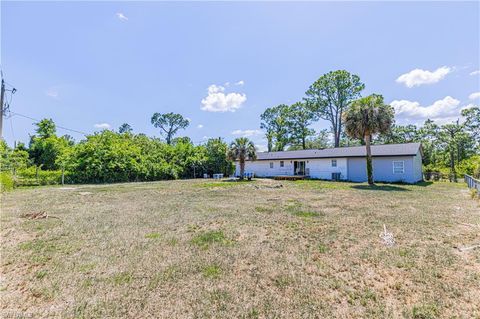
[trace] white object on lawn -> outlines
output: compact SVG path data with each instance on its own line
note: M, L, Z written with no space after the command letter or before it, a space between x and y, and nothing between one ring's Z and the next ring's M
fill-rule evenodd
M382 238L386 246L392 246L395 244L395 240L393 234L388 232L387 232L385 224L384 225L384 231L381 235L380 233L380 238Z

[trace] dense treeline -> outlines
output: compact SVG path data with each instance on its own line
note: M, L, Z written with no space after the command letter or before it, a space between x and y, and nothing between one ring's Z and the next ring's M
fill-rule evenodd
M10 149L4 141L0 142L0 155L1 183L5 188L13 183L12 179L21 184L42 184L59 183L62 177L69 183L95 183L141 181L199 177L205 174L222 173L229 176L233 171L233 158L240 159L246 154L252 154L252 144L247 140L239 139L229 146L220 138L208 140L204 145L194 145L188 137L176 137L179 131L189 126L189 120L176 113L155 113L151 118L152 125L158 129L163 139L133 133L132 128L128 123L122 124L117 132L106 130L89 135L77 144L69 135L58 136L55 124L51 119L44 119L36 124L36 129L27 146L21 143ZM291 105L281 104L267 109L260 115L261 127L264 131L269 151L308 149L361 145L367 143L378 144L422 142L424 157L425 172L439 172L454 179L464 173L480 177L480 107L473 107L462 110L458 121L441 125L429 119L422 126L408 125L404 126L395 124L391 107L383 104L383 96L376 94L364 98L360 95L365 87L358 76L340 69L323 75L308 88L303 99ZM376 112L382 108L370 108L364 104L370 100L380 101L387 115L383 121L380 116L376 122L358 118L362 112ZM312 127L320 119L327 121L331 127L316 132ZM366 131L357 131L356 125L364 123L371 133L365 136ZM388 117L388 125L380 129Z
M291 105L282 104L268 108L260 115L261 123L260 127L264 129L269 151L276 151L362 145L366 142L364 138L352 138L346 134L342 116L350 109L353 104L361 98L361 94L365 86L361 81L359 76L351 74L344 70L337 70L323 75L308 88L302 100ZM425 172L439 172L452 178L465 173L480 176L480 107L473 107L462 110L458 116L459 120L452 123L440 125L431 120L427 120L422 126L408 125L404 126L393 124L386 132L374 134L367 139L373 144L384 144L418 142L423 144ZM321 119L326 120L330 125L330 129L317 132L310 126Z
M118 132L107 130L90 135L75 145L68 136L57 136L54 122L50 119L45 119L36 124L36 134L31 137L30 144L27 149L22 143L11 149L2 140L1 147L2 157L0 162L3 171L9 171L21 181L24 176L27 185L31 181L38 183L59 183L62 171L66 182L77 183L95 183L141 181L152 181L156 180L199 177L205 174L222 173L227 175L232 173L233 163L227 157L228 145L220 138L207 140L206 144L195 146L188 137L173 138L167 143L157 138L150 138L143 134L133 134L125 123ZM44 178L46 174L50 174L50 178Z

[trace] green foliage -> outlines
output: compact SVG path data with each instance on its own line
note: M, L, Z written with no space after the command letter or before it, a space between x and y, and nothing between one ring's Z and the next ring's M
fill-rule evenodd
M306 149L307 138L315 134L315 131L309 127L317 117L316 113L312 109L309 104L298 102L292 105L288 108L287 117L287 126L291 134L291 142L296 145L300 145L302 149Z
M288 126L289 116L289 105L282 104L277 106L266 109L261 115L261 123L260 127L266 131L266 135L268 146L268 151L283 151L285 147L291 140L291 133Z
M16 178L15 182L16 186L24 186L47 185L51 185L60 184L61 182L62 170L43 170L37 167L31 166L30 167L18 170L16 173Z
M351 102L359 97L361 92L365 86L360 80L359 76L351 74L344 70L336 70L323 75L316 81L312 84L306 92L306 96L305 101L315 112L319 117L330 122L331 126L331 130L334 135L334 146L339 147L343 129L342 114L348 107Z
M240 179L242 180L244 177L245 159L256 160L256 149L252 141L245 137L241 137L234 140L231 144L228 151L228 156L230 160L238 160L240 167Z
M133 130L131 126L127 123L124 123L119 127L118 132L122 134L125 133L132 133Z
M228 145L220 138L216 139L209 139L205 145L204 148L205 153L204 172L210 175L216 173L222 173L226 175L233 174L234 166L231 160L229 160L227 155L228 149Z
M154 113L151 119L151 123L157 128L160 128L160 133L165 136L167 144L171 144L173 137L179 129L185 129L189 124L189 120L184 118L181 114L171 113L159 114L161 113Z
M12 190L14 186L14 181L12 176L10 172L0 172L0 192L3 192Z
M394 111L392 107L384 103L383 96L376 94L371 95L352 102L348 110L343 113L343 120L345 124L345 130L348 135L353 138L362 139L373 134L384 133L388 132L394 120Z
M480 178L480 155L475 155L473 156L465 159L460 162L458 166L458 172L460 176L467 174L475 178Z
M52 119L43 119L39 122L35 124L37 128L36 129L36 133L38 137L43 139L46 138L57 135L56 134L56 126Z
M350 108L343 113L343 120L345 124L345 131L350 137L359 139L363 138L366 145L366 159L368 182L369 184L373 184L373 172L371 150L370 146L371 136L380 133L386 133L389 131L394 120L394 111L392 107L384 103L383 96L375 94L359 99L351 103Z
M318 132L317 135L311 138L306 139L305 144L305 149L322 149L331 147L331 141L330 143L329 133L327 129L323 129ZM304 149L301 145L292 145L288 147L289 151L293 150L297 150Z

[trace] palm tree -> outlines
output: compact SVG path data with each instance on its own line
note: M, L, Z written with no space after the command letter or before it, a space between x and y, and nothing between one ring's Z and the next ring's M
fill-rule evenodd
M239 160L240 170L240 178L242 181L244 177L245 161L246 159L255 160L256 158L256 149L252 141L245 137L241 137L234 140L230 145L228 152L228 156L230 160Z
M389 105L384 103L383 95L373 94L372 95L353 101L347 110L342 115L347 135L353 138L364 139L366 147L366 157L368 181L369 185L374 185L372 166L371 143L371 139L372 135L380 133L388 133L394 120L394 109Z

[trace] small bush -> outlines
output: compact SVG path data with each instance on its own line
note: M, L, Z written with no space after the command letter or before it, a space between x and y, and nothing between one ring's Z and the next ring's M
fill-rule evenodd
M12 190L14 186L14 181L11 174L8 172L1 172L0 175L0 191L3 192Z

